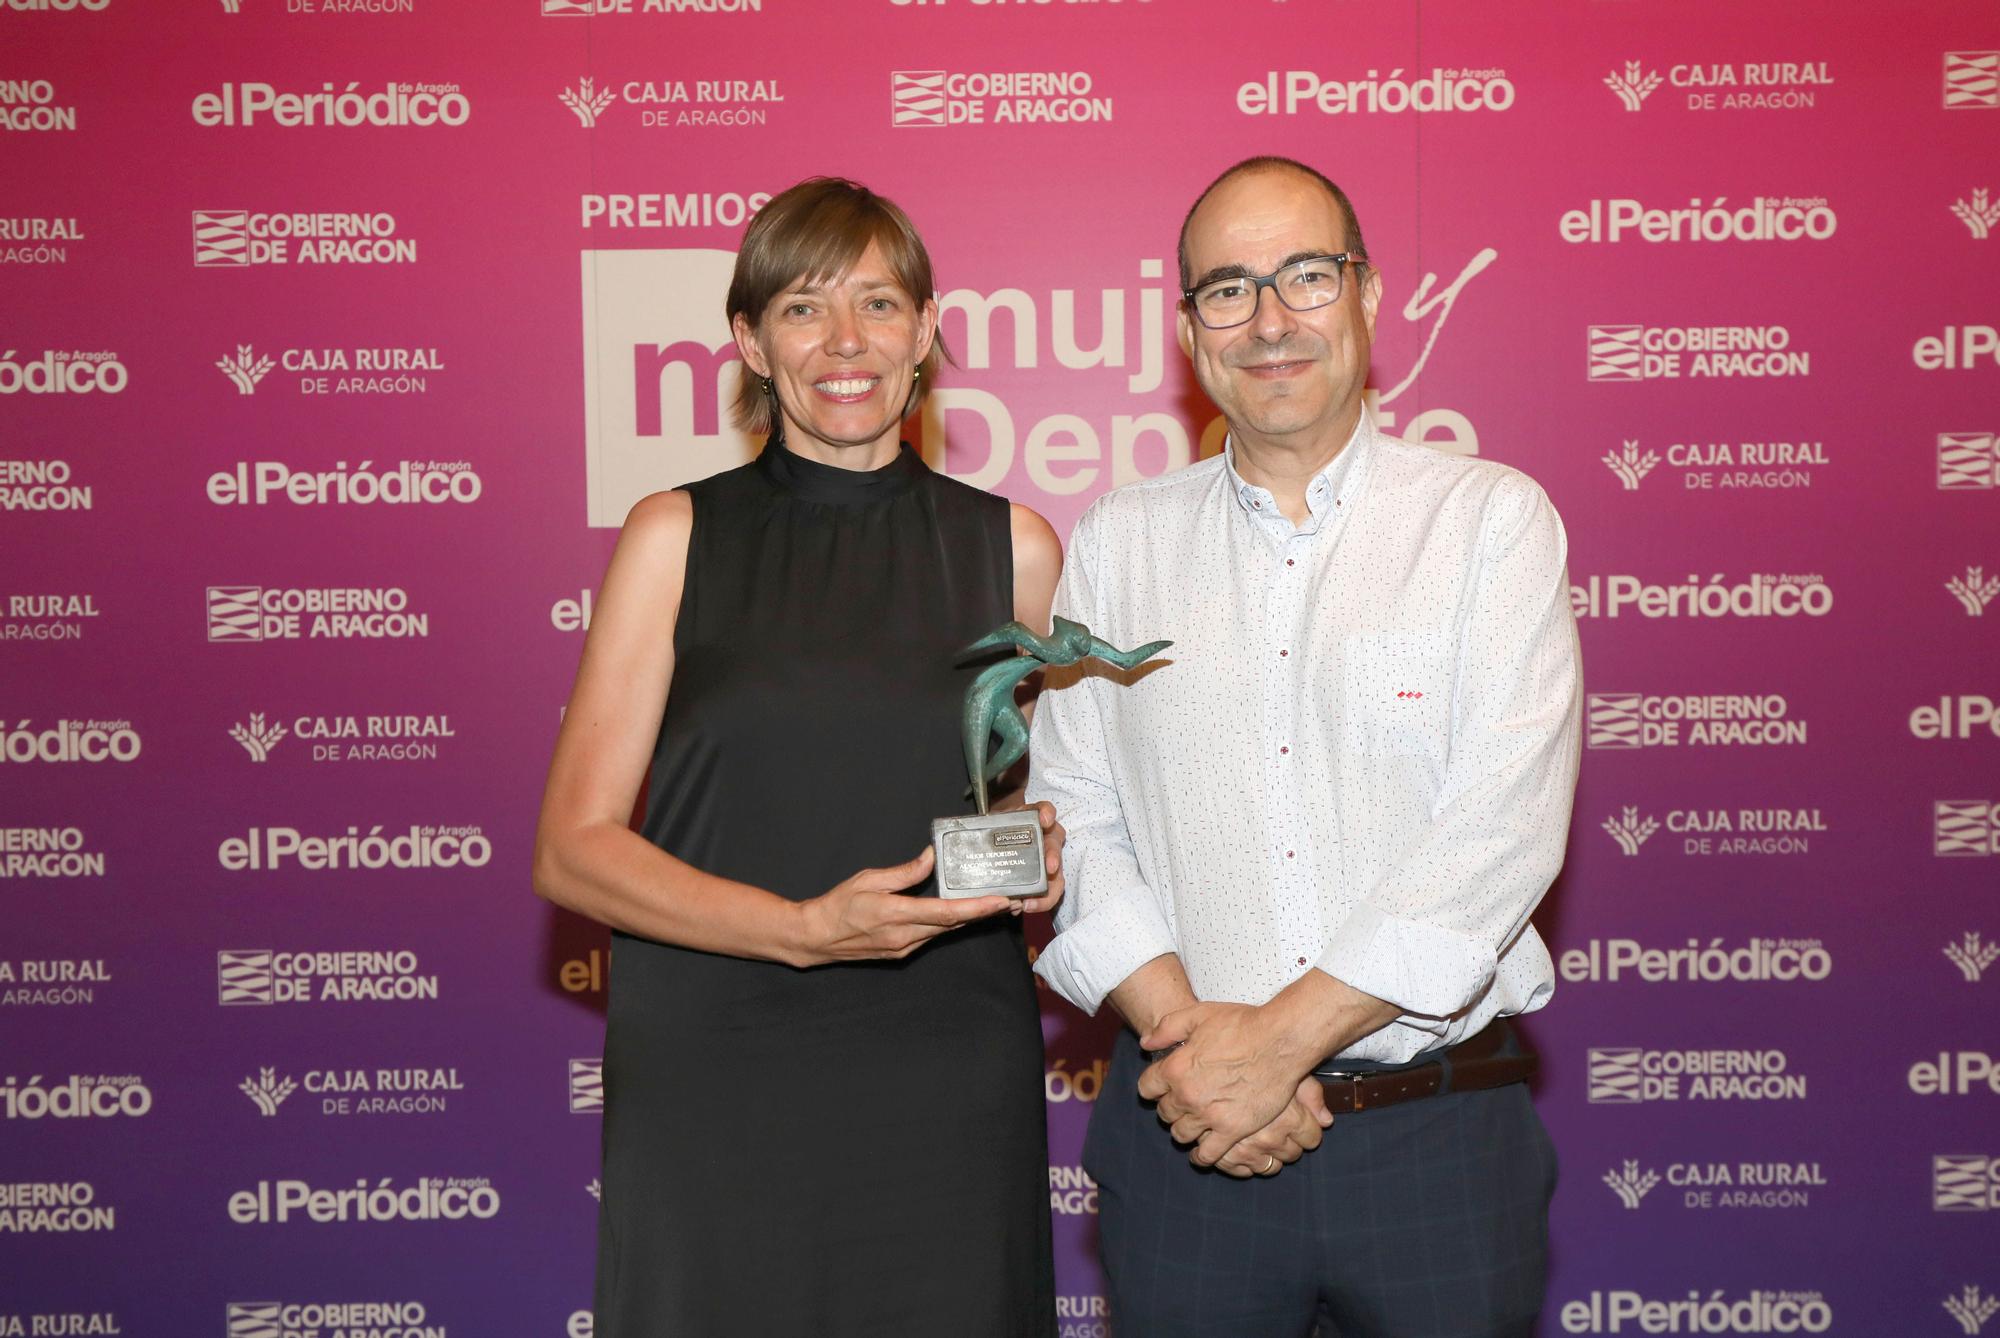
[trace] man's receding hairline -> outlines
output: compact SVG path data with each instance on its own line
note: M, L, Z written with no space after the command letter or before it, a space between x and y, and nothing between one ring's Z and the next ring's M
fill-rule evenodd
M1233 165L1212 181L1200 194L1185 216L1177 243L1177 259L1182 287L1188 286L1193 276L1187 265L1187 242L1196 214L1215 192L1236 180L1262 174L1287 174L1303 179L1320 190L1333 205L1343 233L1347 234L1341 244L1347 248L1361 250L1365 259L1365 243L1360 243L1358 218L1338 187L1323 174L1303 163L1277 155L1260 155Z

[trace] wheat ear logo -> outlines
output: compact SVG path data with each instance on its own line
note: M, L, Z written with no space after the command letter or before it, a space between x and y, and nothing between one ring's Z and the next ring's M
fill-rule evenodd
M1636 806L1626 806L1621 814L1604 820L1601 826L1617 843L1626 856L1636 856L1647 839L1658 830L1659 824L1657 820L1649 816L1641 820Z
M1621 481L1626 490L1638 490L1643 479L1659 462L1658 454L1649 450L1641 454L1638 441L1624 441L1622 454L1608 451L1601 460Z
M221 4L225 13L230 14L239 14L241 11L242 0L221 0Z
M1954 203L1951 212L1965 224L1975 239L1986 239L1996 224L2000 224L2000 202L1991 201L1988 189L1976 189L1972 193L1970 202L1959 200Z
M585 1186L586 1190L594 1200L601 1201L602 1194L601 1181L595 1178Z
M1951 578L1945 584L1945 589L1959 600L1968 616L1982 617L1986 607L2000 592L2000 576L1986 578L1982 566L1970 566L1963 576Z
M273 1068L261 1068L256 1079L245 1078L238 1088L255 1103L261 1114L267 1117L274 1117L283 1101L296 1090L297 1083L288 1077L282 1080L278 1079Z
M1974 983L1980 980L1985 968L2000 958L2000 943L1985 943L1979 931L1967 931L1959 943L1951 944L1942 949L1943 954L1959 968L1968 983Z
M594 80L589 77L582 77L576 90L565 89L560 95L560 101L574 112L585 128L592 128L596 125L599 115L617 99L616 93L609 89L594 92Z
M254 395L258 382L276 365L268 355L258 359L250 345L238 345L234 359L226 357L217 360L216 365L237 387L241 395Z
M267 760L271 749L286 736L288 730L281 724L266 726L265 717L262 713L253 713L247 726L240 723L233 726L230 731L230 736L240 743L250 754L253 761L261 763Z
M1615 71L1605 77L1604 82L1619 98L1628 112L1639 112L1643 102L1662 82L1657 72L1641 73L1640 61L1628 61L1622 73Z
M1980 1333L1986 1320L2000 1312L2000 1297L1985 1297L1977 1285L1967 1285L1959 1296L1948 1298L1942 1303L1943 1307L1959 1324L1964 1334L1975 1335Z
M1626 1160L1622 1168L1606 1172L1602 1179L1617 1195L1627 1209L1638 1210L1643 1198L1660 1180L1659 1173L1649 1170L1641 1174L1637 1160Z

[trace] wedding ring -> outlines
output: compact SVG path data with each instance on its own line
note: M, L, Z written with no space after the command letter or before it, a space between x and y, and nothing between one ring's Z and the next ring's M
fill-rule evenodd
M1273 1172L1279 1166L1279 1160L1272 1154L1267 1154L1267 1165L1261 1169L1259 1173L1267 1175Z

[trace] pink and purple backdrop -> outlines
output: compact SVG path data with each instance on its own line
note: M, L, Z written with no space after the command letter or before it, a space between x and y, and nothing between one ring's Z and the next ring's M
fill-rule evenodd
M918 435L934 464L1041 509L1062 533L1102 490L1216 449L1216 426L1172 342L1174 232L1191 197L1221 167L1255 152L1301 156L1350 189L1388 286L1371 385L1391 431L1522 467L1566 517L1588 675L1590 732L1567 870L1538 915L1563 983L1527 1029L1545 1059L1538 1101L1563 1156L1545 1332L1977 1334L2000 1305L2000 1032L1992 999L2000 933L1999 587L2000 13L1974 0L1899 9L1576 0L1545 6L1321 0L506 0L8 0L0 14L0 899L0 1333L573 1335L589 1333L605 935L534 900L526 873L540 780L614 529L633 499L746 458L716 407L729 379L720 297L742 222L767 195L812 172L854 175L903 202L931 242L957 360ZM1048 997L1049 1101L1063 1334L1102 1334L1092 1188L1076 1163L1109 1032Z

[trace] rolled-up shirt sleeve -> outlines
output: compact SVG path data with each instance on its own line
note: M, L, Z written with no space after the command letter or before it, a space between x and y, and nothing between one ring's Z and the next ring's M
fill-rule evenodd
M1034 970L1060 995L1087 1013L1094 1015L1107 995L1148 960L1177 951L1169 920L1156 891L1142 878L1132 839L1114 784L1103 714L1104 694L1116 685L1086 673L1057 675L1037 702L1031 729L1029 801L1051 801L1068 834L1063 854L1067 894L1053 917L1057 933L1036 961ZM1074 532L1053 607L1056 614L1098 628L1093 576L1092 514L1086 512Z
M1515 940L1561 867L1579 762L1581 683L1580 652L1568 595L1566 538L1559 518L1540 487L1517 475L1495 491L1488 505L1473 596L1459 635L1452 724L1445 773L1430 823L1389 863L1387 872L1334 929L1316 967L1413 1015L1446 1018L1473 1005L1493 981L1499 956Z

